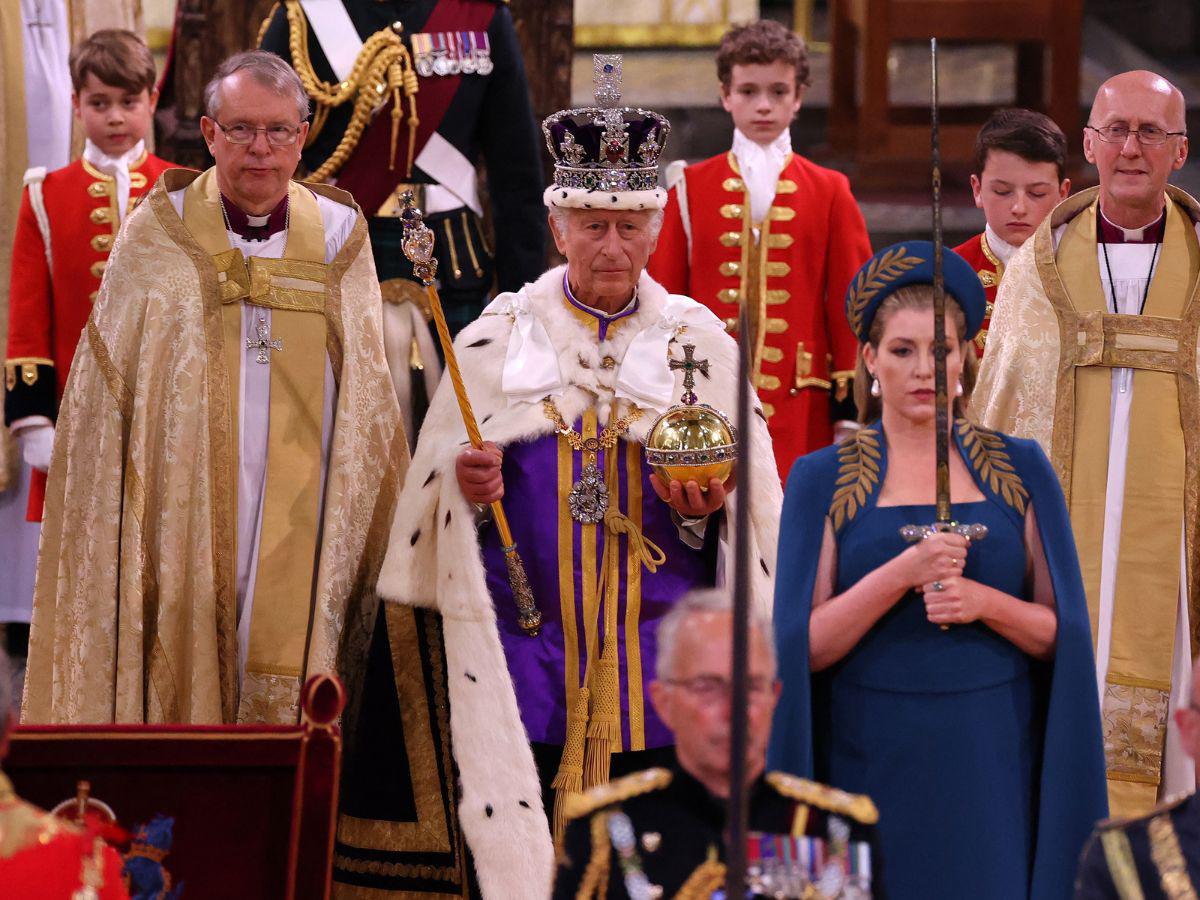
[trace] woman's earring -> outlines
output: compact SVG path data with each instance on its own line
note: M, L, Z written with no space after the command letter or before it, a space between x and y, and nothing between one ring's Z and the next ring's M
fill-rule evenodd
M956 389L956 397L962 397L964 393L964 388L961 380L957 382Z
M881 390L878 379L873 377L869 391L871 396L877 398L881 396ZM960 392L961 390L961 384L960 386Z

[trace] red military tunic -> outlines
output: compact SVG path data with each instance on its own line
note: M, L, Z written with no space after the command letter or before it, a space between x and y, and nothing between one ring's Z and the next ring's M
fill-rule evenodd
M858 345L843 312L848 283L872 252L865 224L845 176L790 153L779 176L774 200L762 223L750 223L750 197L732 151L686 168L683 174L688 225L685 229L678 184L671 190L659 244L647 267L651 275L673 293L685 294L707 305L736 332L740 297L749 298L748 310L755 339L755 382L771 432L778 468L784 478L797 457L830 444L834 419L853 418L852 385Z
M51 241L51 261L47 259L43 235L28 186L23 193L13 248L10 287L9 332L5 368L5 423L9 425L24 418L40 415L54 422L75 349L88 320L120 222L115 180L82 159L45 175L41 188ZM130 165L129 210L171 164L147 153ZM27 517L37 522L41 517L46 473L33 471Z
M976 272L984 288L986 299L985 316L980 330L974 340L978 357L982 358L986 343L987 333L998 289L1004 270L1003 264L990 247L985 233L979 233L953 249L964 258Z
M70 900L83 896L93 896L101 900L127 900L128 896L122 877L122 863L118 854L99 837L21 800L13 791L8 779L0 772L0 897L27 900ZM88 888L96 893L85 893Z

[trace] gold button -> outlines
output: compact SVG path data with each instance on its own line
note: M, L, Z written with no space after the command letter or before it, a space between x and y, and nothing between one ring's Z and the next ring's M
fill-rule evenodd
M112 249L113 237L111 234L101 234L93 237L90 242L91 247L96 251L106 253Z
M742 243L742 236L741 232L733 231L728 231L720 235L719 242L726 247L740 246Z
M402 21L396 20L391 24L391 28L394 33L400 34L404 31L404 27Z
M737 289L729 288L718 291L718 300L722 302L735 305L739 303L739 293Z
M724 320L726 332L732 333L736 331L738 326L738 319L735 317L729 317Z
M97 224L107 224L111 222L112 216L111 208L107 207L100 207L91 210L89 217L92 223Z
M745 185L741 178L732 177L724 180L722 186L725 191L736 192L743 192L745 189Z
M775 413L775 408L773 404L767 403L762 403L762 409L763 415L768 418L772 417Z
M94 263L90 266L90 271L93 276L97 278L102 278L107 264L106 260L102 260Z
M720 274L727 276L735 276L739 274L741 270L740 262L734 262L728 261L720 264L719 269Z
M98 297L98 291L91 291L88 298L90 302L94 304Z
M725 218L738 219L742 218L743 212L743 206L740 204L725 204L720 207L720 215Z
M105 197L110 195L109 186L107 182L102 182L98 181L90 184L87 189L89 196L96 198Z

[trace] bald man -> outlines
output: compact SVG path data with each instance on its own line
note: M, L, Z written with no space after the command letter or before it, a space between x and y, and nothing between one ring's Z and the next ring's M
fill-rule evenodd
M1112 819L1099 824L1081 858L1075 892L1075 900L1124 900L1135 897L1150 900L1180 897L1196 897L1200 879L1200 800L1192 793L1170 798L1147 814L1133 819ZM1178 727L1183 750L1192 761L1200 760L1200 672L1199 665L1193 672L1190 704L1177 710L1172 717Z
M1184 99L1179 90L1154 72L1132 71L1111 78L1100 87L1082 137L1086 159L1097 167L1100 185L1061 202L1012 260L1001 287L971 411L982 424L1014 435L1037 439L1055 464L1069 505L1092 621L1111 810L1120 816L1146 812L1163 794L1195 790L1194 767L1182 752L1169 713L1188 703L1182 692L1197 626L1198 530L1200 495L1200 399L1196 351L1200 317L1196 275L1200 274L1199 207L1194 198L1166 182L1188 157Z

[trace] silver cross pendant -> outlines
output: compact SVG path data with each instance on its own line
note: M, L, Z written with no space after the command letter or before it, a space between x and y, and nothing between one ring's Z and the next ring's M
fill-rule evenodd
M246 350L257 350L256 363L265 365L270 363L270 350L283 351L282 339L271 339L269 326L266 321L266 317L259 314L255 328L256 339L246 339Z

